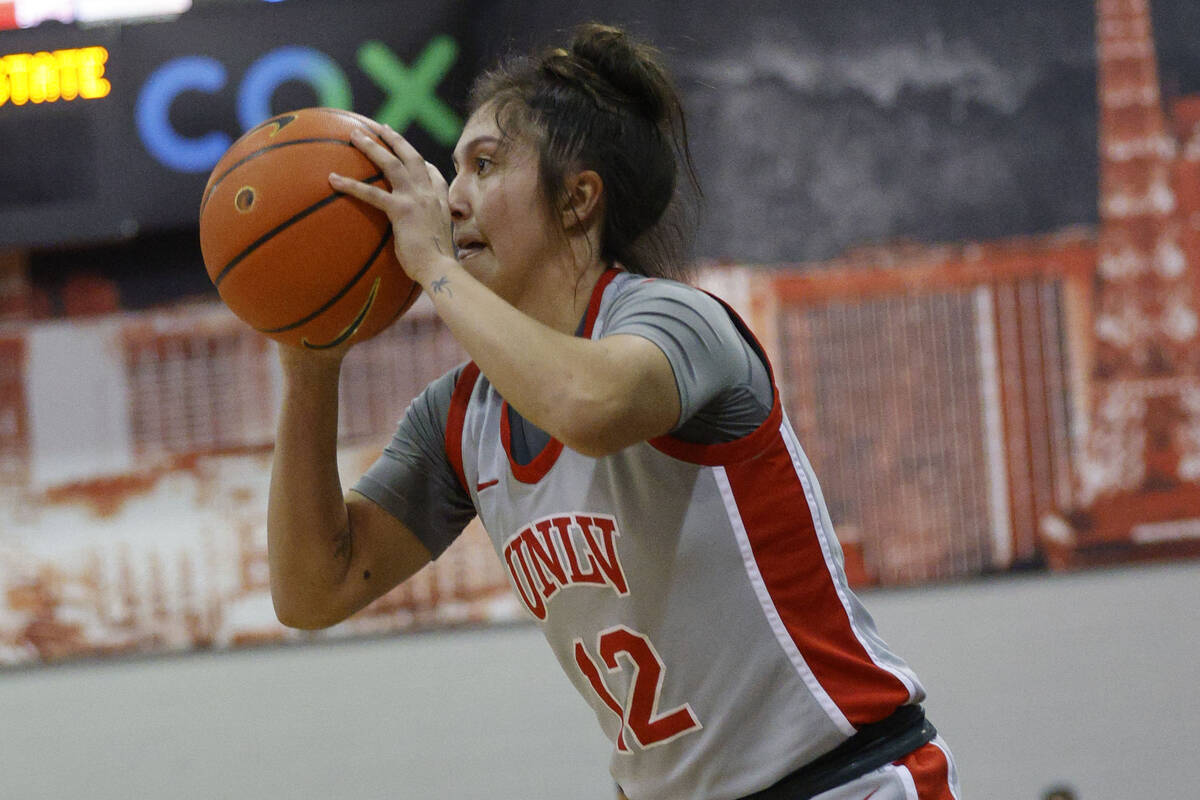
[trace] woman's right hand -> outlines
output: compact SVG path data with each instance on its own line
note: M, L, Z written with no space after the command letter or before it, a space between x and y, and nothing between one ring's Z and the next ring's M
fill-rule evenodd
M351 143L376 165L389 182L390 190L335 174L330 175L330 184L335 190L352 196L384 212L391 222L396 256L408 276L424 287L436 276L439 262L456 261L447 182L436 167L426 161L404 137L390 127L369 120L369 128L380 138L378 142L360 129L351 134Z

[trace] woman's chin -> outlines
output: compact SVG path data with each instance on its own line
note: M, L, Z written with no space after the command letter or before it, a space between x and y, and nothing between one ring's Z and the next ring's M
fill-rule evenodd
M499 280L499 270L495 262L486 251L481 251L459 259L461 265L469 274L492 291L503 296L504 292L503 282Z

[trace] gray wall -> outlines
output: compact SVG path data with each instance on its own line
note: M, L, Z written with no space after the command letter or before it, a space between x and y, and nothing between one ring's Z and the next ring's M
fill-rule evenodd
M134 798L368 799L375 798L492 798L609 800L606 741L531 626L173 658L0 672L0 798L119 800ZM1195 796L1200 720L1200 564L1193 563L872 592L865 597L886 639L911 661L931 691L929 711L958 757L966 798L1037 798L1045 786L1062 778L1076 785L1081 800Z

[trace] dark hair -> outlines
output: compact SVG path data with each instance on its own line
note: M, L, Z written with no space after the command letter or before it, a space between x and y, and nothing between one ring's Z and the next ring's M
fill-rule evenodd
M471 113L493 103L498 126L506 137L511 127L532 138L538 149L540 182L546 201L555 207L565 194L564 176L572 169L593 169L603 180L605 203L599 255L605 261L616 261L635 273L685 280L688 272L687 255L694 215L694 202L700 194L688 146L686 126L680 100L657 51L617 28L590 22L576 28L569 50L557 47L533 56L509 56L476 80L470 95ZM677 177L682 168L688 178L682 187Z

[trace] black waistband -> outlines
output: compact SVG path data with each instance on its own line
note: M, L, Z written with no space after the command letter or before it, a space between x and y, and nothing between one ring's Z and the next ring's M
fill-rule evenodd
M878 722L863 726L852 736L834 749L802 767L768 788L747 796L742 800L804 800L841 785L885 765L900 759L932 740L938 734L932 724L927 721L922 706L901 706L890 716Z

